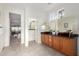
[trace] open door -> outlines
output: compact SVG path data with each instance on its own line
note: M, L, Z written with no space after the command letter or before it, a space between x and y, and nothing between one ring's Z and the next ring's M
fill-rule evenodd
M10 46L20 46L21 42L21 15L19 14L13 13L9 13L10 25Z
M12 32L9 33L11 34L10 37L11 39L11 35L14 35L15 37L20 39L20 44L24 44L24 34L25 36L24 29L24 12L21 10L16 11L12 10L10 10L9 13L9 21L11 22L10 20L12 16L12 21L13 19L12 23L10 23L10 31L14 31ZM9 46L10 44L10 38L9 40ZM15 34L12 33L14 32ZM12 29L11 27L12 25ZM17 20L16 21L16 19L17 19ZM18 20L19 20L19 21L18 22Z

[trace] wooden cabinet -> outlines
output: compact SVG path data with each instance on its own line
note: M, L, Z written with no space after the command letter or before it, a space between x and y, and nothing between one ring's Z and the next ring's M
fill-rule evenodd
M49 45L49 35L47 34L45 34L45 44L48 45Z
M63 52L62 51L63 47L63 40L64 38L63 37L59 37L60 42L59 43L59 51Z
M62 46L63 40L62 42L63 38L57 36L53 36L53 48L55 48L57 50L62 51L63 45Z
M77 55L77 43L76 39L69 38L60 36L54 36L47 34L41 34L41 39L42 43L46 45L59 51L67 55L68 55L72 56Z
M67 55L72 55L70 56L74 55L73 56L77 54L76 50L77 52L76 47L76 40L74 39L64 38L63 43L63 47L62 52L66 54Z
M49 35L47 34L41 34L41 42L44 44L49 45Z
M49 47L53 48L51 47L53 47L53 42L52 35L49 35Z
M53 37L53 47L58 50L59 50L59 46L60 40L59 41L58 37Z
M45 41L44 34L41 34L41 42L44 44Z

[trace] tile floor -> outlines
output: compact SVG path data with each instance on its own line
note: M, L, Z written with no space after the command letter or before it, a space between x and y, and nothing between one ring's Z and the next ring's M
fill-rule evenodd
M64 56L64 55L57 51L46 46L42 44L39 44L33 41L34 42L30 42L28 47L26 47L23 45L21 45L19 39L14 39L10 41L12 42L11 43L9 47L7 47L3 48L2 53L1 51L0 56Z

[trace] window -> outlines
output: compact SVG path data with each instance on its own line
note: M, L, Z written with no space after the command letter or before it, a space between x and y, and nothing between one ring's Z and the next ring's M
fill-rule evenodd
M64 9L63 8L58 10L58 14L59 18L62 18L64 15Z
M53 12L55 13L50 13L49 16L49 21L53 21L58 19L58 15L57 12Z
M61 9L60 8L57 12L53 12L49 13L49 21L53 21L63 17L64 15L64 8Z

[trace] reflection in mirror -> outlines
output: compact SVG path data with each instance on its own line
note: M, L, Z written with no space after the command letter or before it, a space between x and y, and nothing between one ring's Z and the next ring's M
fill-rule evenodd
M36 21L34 20L30 22L29 26L29 30L35 30L36 28L35 29L36 24L35 26Z

